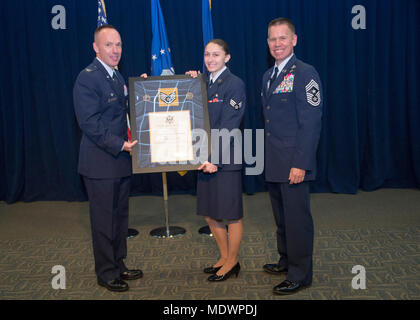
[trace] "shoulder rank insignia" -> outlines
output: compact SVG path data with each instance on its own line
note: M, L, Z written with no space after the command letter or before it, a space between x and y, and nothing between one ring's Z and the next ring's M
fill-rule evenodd
M96 66L91 66L93 67L88 67L84 69L88 72L91 72L97 69Z
M321 99L319 85L313 79L305 86L306 90L307 102L311 105L315 107L319 106L321 102Z
M236 110L240 109L242 106L242 102L236 103L238 102L235 102L232 98L230 101L230 105Z

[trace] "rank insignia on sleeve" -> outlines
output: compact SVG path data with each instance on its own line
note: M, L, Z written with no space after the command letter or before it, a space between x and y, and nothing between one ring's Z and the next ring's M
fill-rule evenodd
M306 86L306 90L307 102L311 105L315 107L319 106L321 102L321 99L319 85L312 79Z
M236 103L232 98L230 101L230 105L235 109L237 110L241 108L242 106L242 102Z

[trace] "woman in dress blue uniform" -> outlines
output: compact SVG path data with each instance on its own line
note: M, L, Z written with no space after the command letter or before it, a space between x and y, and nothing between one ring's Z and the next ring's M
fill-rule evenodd
M238 261L238 254L243 232L242 219L243 215L242 196L242 163L234 164L234 138L229 136L230 142L224 147L221 137L212 136L212 150L215 145L215 139L219 140L219 158L214 160L214 151L209 159L199 167L197 186L197 214L203 216L208 224L215 239L220 252L220 259L211 266L204 269L205 273L212 274L208 277L208 281L224 281L234 274L238 276L240 269L240 265ZM209 117L211 129L226 129L231 133L240 133L239 129L244 113L246 102L245 86L242 80L231 73L226 64L231 58L227 43L220 39L213 39L205 47L204 59L207 70L206 75ZM196 77L199 72L189 70L186 74ZM228 222L228 231L224 221ZM228 151L230 156L226 157Z

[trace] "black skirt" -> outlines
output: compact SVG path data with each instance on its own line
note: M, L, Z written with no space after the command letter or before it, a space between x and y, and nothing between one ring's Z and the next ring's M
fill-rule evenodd
M199 171L197 183L197 215L208 216L216 220L225 220L223 219L234 220L241 219L243 216L242 191L242 171L220 171L212 174L200 172Z

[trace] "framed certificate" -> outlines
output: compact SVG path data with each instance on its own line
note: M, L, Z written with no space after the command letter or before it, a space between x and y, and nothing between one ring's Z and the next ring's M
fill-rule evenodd
M207 95L205 82L201 74L196 78L183 75L175 75L173 76L165 76L149 77L145 79L141 77L129 78L130 106L130 120L132 140L139 140L138 144L133 148L132 159L133 173L142 173L196 170L205 161L207 161L210 154L210 130L207 103Z

